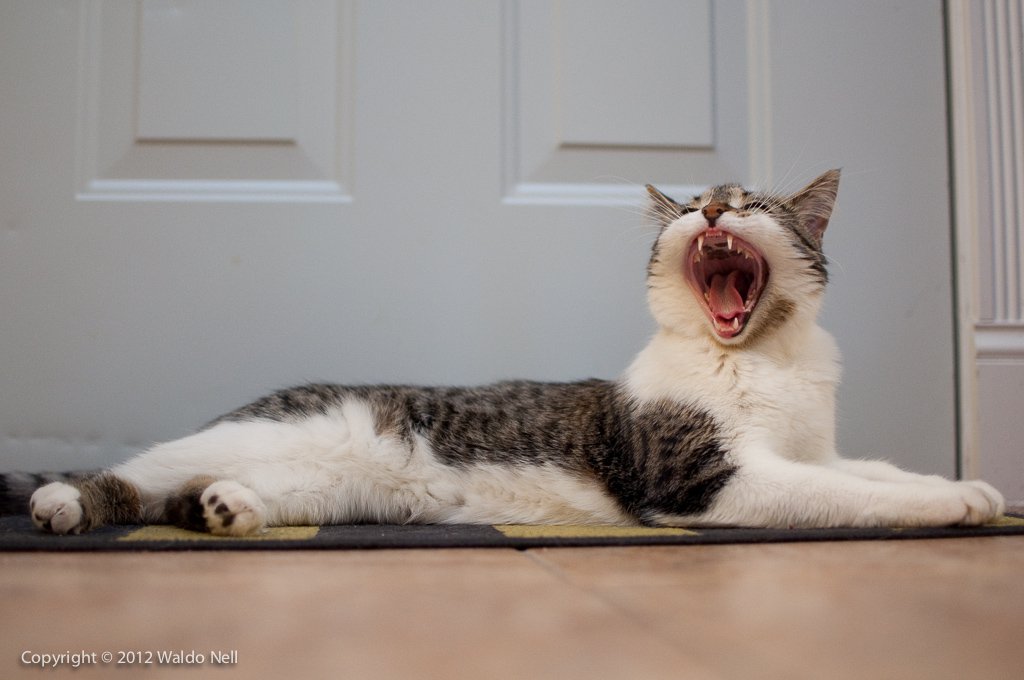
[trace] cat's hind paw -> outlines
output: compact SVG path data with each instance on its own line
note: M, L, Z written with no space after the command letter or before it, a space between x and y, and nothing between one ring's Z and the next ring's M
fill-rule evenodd
M239 537L255 535L261 532L265 526L267 511L263 501L250 489L234 481L225 480L211 483L201 495L200 500L208 530L214 535Z
M76 534L81 532L85 525L85 515L81 500L81 493L77 488L62 482L54 482L38 488L31 497L29 505L32 522L38 529L56 534Z

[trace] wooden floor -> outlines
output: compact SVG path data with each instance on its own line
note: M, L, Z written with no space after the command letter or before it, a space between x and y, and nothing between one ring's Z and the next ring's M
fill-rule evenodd
M0 677L74 677L301 678L629 678L868 678L1024 679L1024 537L987 538L915 541L588 549L319 552L237 552L81 554L0 554ZM95 652L97 667L45 671L20 662L24 653ZM162 665L157 652L181 650L202 653L204 664L187 667ZM234 666L215 667L212 652L238 652ZM154 664L117 669L118 657L132 661L131 651ZM104 650L115 656L111 664L101 663Z

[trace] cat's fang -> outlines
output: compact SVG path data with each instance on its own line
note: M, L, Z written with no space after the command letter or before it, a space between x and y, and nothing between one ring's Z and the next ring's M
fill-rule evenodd
M733 238L732 234L727 233L726 236L727 247L729 250L733 250Z

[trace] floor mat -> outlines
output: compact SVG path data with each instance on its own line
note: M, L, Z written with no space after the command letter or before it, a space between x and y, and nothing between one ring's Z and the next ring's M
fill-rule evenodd
M36 531L27 515L0 517L0 551L161 551L194 550L370 549L496 547L511 548L650 545L668 545L945 538L1024 534L1024 516L1014 514L982 527L911 528L901 529L703 529L598 526L470 525L349 525L282 527L268 529L262 536L247 538L223 538L161 525L142 526L132 525L104 527L84 535L56 536Z

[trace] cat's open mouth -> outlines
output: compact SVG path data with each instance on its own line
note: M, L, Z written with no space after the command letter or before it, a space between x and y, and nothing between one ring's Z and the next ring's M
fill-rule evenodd
M733 234L712 226L696 236L687 251L686 270L689 282L718 335L725 339L736 337L741 333L758 302L767 280L768 268L763 256L751 245Z

